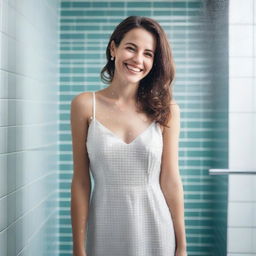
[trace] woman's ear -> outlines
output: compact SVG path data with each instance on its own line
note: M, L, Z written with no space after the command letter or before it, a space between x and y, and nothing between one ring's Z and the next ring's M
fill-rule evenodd
M115 56L115 44L113 39L110 44L110 52L112 56Z

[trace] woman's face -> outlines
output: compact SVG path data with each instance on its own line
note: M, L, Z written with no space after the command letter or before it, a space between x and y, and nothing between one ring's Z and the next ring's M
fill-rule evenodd
M114 76L118 76L120 80L132 83L137 83L147 75L150 71L153 65L154 61L154 54L156 46L156 40L153 34L142 28L135 28L126 33L120 44L118 48L115 45L113 40L111 43L111 54L115 59L115 72Z

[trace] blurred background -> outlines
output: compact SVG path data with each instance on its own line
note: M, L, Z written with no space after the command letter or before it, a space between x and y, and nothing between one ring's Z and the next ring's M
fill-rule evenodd
M166 31L172 47L177 70L174 86L174 96L181 109L181 126L179 160L185 195L185 218L188 255L245 256L256 255L256 93L255 85L256 58L256 2L252 0L190 0L112 1L98 0L92 1L69 0L0 0L0 256L57 255L65 256L72 255L72 235L70 215L70 188L73 169L70 124L70 102L78 94L85 91L96 91L108 86L101 82L99 73L106 62L105 50L111 33L122 20L131 15L148 16L158 21Z

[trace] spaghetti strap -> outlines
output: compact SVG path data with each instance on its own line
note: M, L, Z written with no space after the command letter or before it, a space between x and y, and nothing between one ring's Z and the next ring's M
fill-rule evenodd
M95 110L96 106L95 101L95 92L93 92L93 119L95 119Z
M92 92L92 97L93 95L92 100L93 100L92 104L93 102L92 107L92 111L93 113L90 117L90 122L89 127L92 122L93 128L94 131L95 129L95 92Z

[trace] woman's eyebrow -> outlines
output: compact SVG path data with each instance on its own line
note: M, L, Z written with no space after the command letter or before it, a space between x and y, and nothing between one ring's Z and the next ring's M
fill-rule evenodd
M133 43L129 42L128 42L124 45L129 44L130 44L134 46L135 47L137 47L137 45ZM150 52L154 53L152 50L148 49L146 49L146 51L150 51Z

